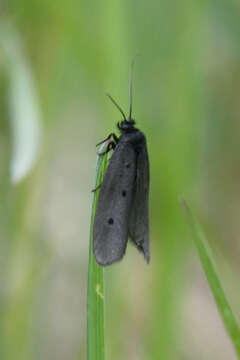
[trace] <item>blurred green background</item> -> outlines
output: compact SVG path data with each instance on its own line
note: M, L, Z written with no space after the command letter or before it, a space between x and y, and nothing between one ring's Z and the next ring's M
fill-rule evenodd
M224 329L202 270L178 200L180 195L186 196L204 226L211 243L225 290L235 313L239 319L240 295L239 291L240 173L239 149L240 77L240 4L236 1L150 1L123 0L83 1L11 0L0 3L0 285L0 360L86 359L86 292L90 210L96 162L96 144L114 130L121 116L104 95L109 91L126 111L129 105L128 85L131 59L139 51L134 73L134 96L133 111L138 126L147 136L151 169L150 217L151 221L151 262L148 266L130 244L123 262L106 269L106 345L107 359L156 360L227 360L236 359L232 346Z

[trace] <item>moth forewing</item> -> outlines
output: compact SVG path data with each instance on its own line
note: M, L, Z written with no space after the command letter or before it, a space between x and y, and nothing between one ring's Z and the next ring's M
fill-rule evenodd
M96 261L100 265L104 266L109 265L121 259L125 253L128 237L129 222L134 189L134 185L136 176L136 154L133 147L129 144L119 141L113 154L109 161L109 164L101 185L97 209L94 222L93 245L93 249Z

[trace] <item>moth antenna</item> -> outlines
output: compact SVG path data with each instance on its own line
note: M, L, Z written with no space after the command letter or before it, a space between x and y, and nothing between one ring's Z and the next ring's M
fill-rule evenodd
M131 120L132 114L132 100L133 84L133 71L134 65L136 58L139 54L138 52L134 57L132 61L130 73L130 87L129 91L130 103L129 116L129 120Z
M121 108L113 98L110 94L106 93L108 94L106 94L113 103L118 109L121 113L122 114L125 121L127 121L126 117L122 109Z

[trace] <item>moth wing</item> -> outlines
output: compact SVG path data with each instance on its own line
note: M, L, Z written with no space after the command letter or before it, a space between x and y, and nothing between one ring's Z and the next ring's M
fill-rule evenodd
M101 185L96 213L94 222L93 237L93 249L95 258L97 263L104 266L109 265L121 259L125 253L128 237L129 222L130 216L131 206L133 199L134 186L136 174L136 154L131 144L120 141L117 145L110 160Z
M129 235L132 241L143 254L148 263L150 259L149 238L149 162L147 149L146 142L145 138L143 143L139 149L139 151L136 162L136 176L135 189L131 211L129 227Z

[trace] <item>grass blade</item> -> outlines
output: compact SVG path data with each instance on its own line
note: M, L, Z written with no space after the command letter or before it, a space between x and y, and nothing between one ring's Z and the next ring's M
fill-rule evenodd
M97 265L92 251L93 237L93 224L98 200L99 190L94 191L92 207L90 231L89 257L88 272L88 283L87 306L87 360L105 360L104 335L104 275L103 268ZM107 166L107 154L98 156L97 165L95 187L102 183L103 175ZM104 149L105 144L101 145ZM98 153L102 153L100 149Z
M11 128L12 140L12 157L10 167L10 173L13 184L20 182L31 170L35 164L40 151L41 135L41 122L40 107L31 67L25 55L21 39L16 29L7 21L2 21L0 25L0 40L1 56L2 53L8 81L8 94L9 116Z
M207 240L199 224L193 215L190 209L183 198L181 202L188 221L192 230L194 239L198 252L201 262L203 268L213 295L220 314L222 318L225 328L233 344L237 354L239 360L240 358L240 330L231 308L226 297L218 275L216 269L214 262L212 253L210 248L209 248Z

